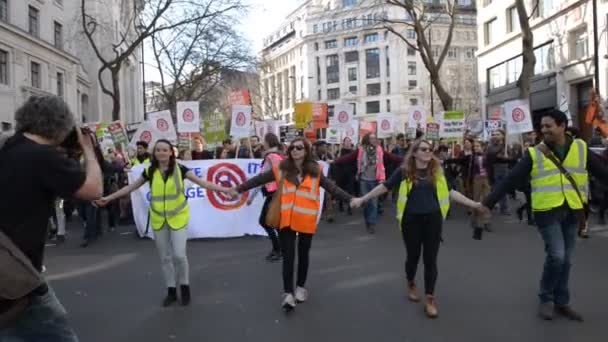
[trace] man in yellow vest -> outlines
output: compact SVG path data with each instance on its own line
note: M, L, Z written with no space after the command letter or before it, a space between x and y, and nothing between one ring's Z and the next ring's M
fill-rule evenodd
M148 143L144 141L140 141L136 142L137 151L136 158L132 160L132 166L134 166L140 164L149 164L150 162L150 155L148 151Z
M575 321L582 321L583 317L569 306L570 297L568 285L572 259L583 208L587 201L588 174L590 173L604 183L608 183L608 169L594 152L590 151L583 140L573 138L566 134L568 120L566 115L557 109L542 114L541 123L542 143L527 149L522 159L483 202L486 207L491 208L506 194L523 180L529 179L532 191L532 208L537 226L545 245L545 261L540 286L539 296L540 300L539 315L546 320L553 320L554 312ZM564 175L553 161L542 152L547 147L547 153L556 159L571 176ZM569 178L576 184L576 190Z

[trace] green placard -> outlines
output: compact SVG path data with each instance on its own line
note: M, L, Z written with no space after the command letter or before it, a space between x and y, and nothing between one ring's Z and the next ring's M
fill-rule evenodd
M212 144L220 143L226 138L225 125L225 118L221 115L217 115L206 118L203 122L203 131L204 137L207 143Z

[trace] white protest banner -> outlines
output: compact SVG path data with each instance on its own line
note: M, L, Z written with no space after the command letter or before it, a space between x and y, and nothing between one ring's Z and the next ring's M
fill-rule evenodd
M504 106L507 124L507 134L511 134L524 133L533 131L532 121L530 112L529 101L519 99L511 101L505 103Z
M158 139L155 135L155 130L153 130L149 121L145 121L140 123L135 133L132 137L129 147L136 148L136 143L139 141L143 141L151 145Z
M201 188L186 179L184 192L188 200L190 208L190 219L188 225L188 238L216 238L237 237L247 235L265 235L264 229L260 227L257 219L252 221L251 217L258 217L265 199L258 195L250 206L246 205L250 193L246 193L234 199L226 195ZM234 159L229 160L209 160L179 161L190 169L195 175L213 183L229 187L242 183L259 173L261 169L261 159ZM150 194L149 183L145 183L142 187L132 193L131 198L135 222L140 236L144 236L147 230L147 236L153 238L153 231L152 227L145 228L148 223L149 198ZM144 166L136 165L128 175L130 184L139 178L143 172ZM328 164L320 162L323 167L323 172L327 176ZM324 192L321 188L321 208L322 208Z
M394 133L397 134L405 134L406 130L406 124L404 120L399 118L395 118L394 129Z
M176 108L177 116L177 128L178 132L183 133L200 133L200 122L199 107L199 103L195 101L189 102L177 102Z
M342 131L341 142L344 138L348 137L351 141L353 144L357 144L359 141L359 130L360 122L356 120L352 120L350 126L343 133Z
M415 128L422 127L422 128L426 127L427 119L428 114L424 108L420 106L412 106L408 108L408 127Z
M504 130L506 125L504 121L500 120L487 120L484 122L485 132L489 138L490 135L491 137L491 133L497 130Z
M177 134L169 109L164 111L154 112L148 114L148 120L150 121L152 130L155 131L154 138L152 143L159 139L165 139L170 141L173 143L177 143Z
M237 105L232 107L232 116L230 134L232 136L235 138L244 138L249 137L250 132L251 120L251 116L252 106L247 106Z
M460 111L451 111L443 113L443 121L440 127L440 138L457 139L462 139L466 128L465 121L464 112Z
M338 104L334 106L334 111L335 127L342 131L348 130L352 126L351 122L354 120L354 114L353 116L354 109L351 104Z
M325 141L330 144L340 144L341 142L341 133L335 125L335 120L330 118L328 127L326 131L326 137Z
M387 113L389 114L378 114L376 118L377 122L377 137L382 139L383 138L388 138L392 136L395 130L395 118L393 114Z

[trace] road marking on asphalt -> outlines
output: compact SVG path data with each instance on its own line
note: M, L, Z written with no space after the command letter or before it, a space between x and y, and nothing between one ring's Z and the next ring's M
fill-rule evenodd
M45 244L45 247L49 247L56 246L56 244L50 243L49 244Z
M132 232L124 232L120 233L120 235L131 235L134 233Z
M135 253L129 253L127 254L118 255L110 257L110 258L99 263L83 267L78 269L60 273L47 275L46 279L52 281L59 280L76 277L88 274L105 270L110 268L127 262L135 259L136 255Z

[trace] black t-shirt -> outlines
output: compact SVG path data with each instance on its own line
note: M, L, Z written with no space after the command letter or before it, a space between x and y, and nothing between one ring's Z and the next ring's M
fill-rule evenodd
M178 163L179 164L176 164L180 169L182 177L182 180L184 180L186 176L186 173L190 171L191 170L187 167L183 165ZM150 179L145 169L143 172L142 170L142 176L146 181L150 181ZM166 182L167 177L166 173L164 176Z
M419 169L417 172L417 182L412 187L408 196L406 210L408 214L430 214L440 211L440 207L438 201L435 186L428 176L428 170L424 169ZM405 180L405 176L402 169L400 168L393 172L384 184L389 190L400 185L403 180Z
M0 188L3 194L3 199L0 203L1 228L25 254L31 261L34 267L41 271L43 260L44 250L48 221L54 209L54 200L58 197L69 198L85 183L86 175L77 161L65 157L53 146L39 144L25 137L21 134L16 134L7 141L0 153Z

